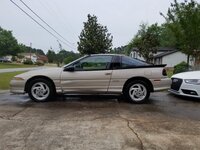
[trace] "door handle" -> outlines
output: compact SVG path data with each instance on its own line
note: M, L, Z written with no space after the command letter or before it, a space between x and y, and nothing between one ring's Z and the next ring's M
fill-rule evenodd
M105 73L105 75L111 75L113 73Z

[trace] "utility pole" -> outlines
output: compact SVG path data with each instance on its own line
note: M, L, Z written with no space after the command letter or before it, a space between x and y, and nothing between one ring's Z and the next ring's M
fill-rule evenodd
M57 43L58 41L60 51L63 49L61 44L57 39Z

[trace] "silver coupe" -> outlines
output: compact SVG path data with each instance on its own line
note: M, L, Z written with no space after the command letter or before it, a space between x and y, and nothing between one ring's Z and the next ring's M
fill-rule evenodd
M135 59L123 55L111 54L94 54L92 55L85 56L66 65L61 68L51 68L39 70L30 71L16 76L11 80L10 85L12 93L28 93L31 99L37 102L43 102L49 100L53 97L58 93L67 94L111 94L124 95L130 102L137 103L142 103L148 101L151 92L170 88L171 80L167 76L166 71L164 68L165 65L154 65Z

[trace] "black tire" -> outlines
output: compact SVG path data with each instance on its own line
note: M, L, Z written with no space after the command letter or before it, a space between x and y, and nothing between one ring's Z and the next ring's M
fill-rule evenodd
M126 85L124 92L124 96L126 96L129 101L129 102L139 104L147 102L149 99L150 93L150 89L148 85L148 84L143 81L139 80L135 80L133 81L132 81ZM135 88L134 93L137 93L135 94L131 94L132 91L130 90L133 89L134 86ZM143 92L139 90L140 89L144 90L143 91ZM133 95L135 96L130 96Z
M55 88L52 82L49 81L45 79L39 78L40 79L35 79L31 81L30 82L28 88L28 94L31 99L36 102L44 102L48 101L55 96ZM33 93L37 91L33 90L34 86L35 87L37 88L36 84L37 86L37 84L41 84L46 86L46 91L48 88L48 93L47 91L45 97L40 99L39 96L37 99L37 96L35 95L38 95ZM45 93L44 91L44 93L43 96ZM37 87L39 88L41 87Z

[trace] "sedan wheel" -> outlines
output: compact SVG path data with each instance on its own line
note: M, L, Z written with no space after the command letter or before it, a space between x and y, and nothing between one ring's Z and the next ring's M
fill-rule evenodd
M49 98L51 98L53 96L54 92L52 84L48 81L43 79L35 79L37 80L33 80L30 84L29 88L29 92L28 93L31 99L38 102L43 102L49 100Z
M133 81L130 83L128 85L125 90L125 95L129 100L130 102L137 103L143 103L148 100L150 94L147 84L144 82L139 80L137 81Z

